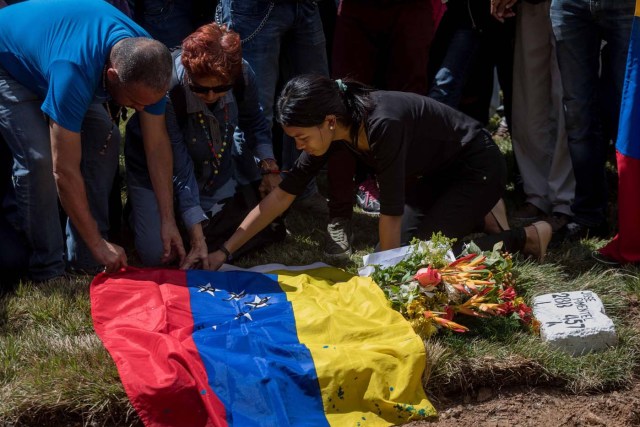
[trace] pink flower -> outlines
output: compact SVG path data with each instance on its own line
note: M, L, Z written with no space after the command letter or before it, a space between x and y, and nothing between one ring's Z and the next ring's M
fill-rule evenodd
M419 284L425 287L438 285L442 279L440 272L436 269L429 267L423 268L418 270L414 278L419 282Z

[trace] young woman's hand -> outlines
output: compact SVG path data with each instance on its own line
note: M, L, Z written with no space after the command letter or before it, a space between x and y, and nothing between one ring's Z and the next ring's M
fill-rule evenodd
M208 270L217 270L225 263L227 259L227 255L220 250L216 250L208 255Z
M379 218L379 249L382 251L400 247L401 239L401 234L402 216L393 216L381 214Z

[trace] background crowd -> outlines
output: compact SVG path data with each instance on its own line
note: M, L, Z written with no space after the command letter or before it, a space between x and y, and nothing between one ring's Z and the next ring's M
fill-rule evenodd
M504 241L509 249L542 258L553 232L553 242L611 235L605 163L613 151L635 0L340 0L103 1L31 0L24 2L7 1L0 13L0 195L3 207L0 219L0 266L41 281L59 277L69 271L114 271L128 264L126 252L109 237L130 226L141 263L152 266L172 262L182 267L218 268L220 263L286 237L281 213L288 207L327 217L325 253L333 258L351 255L353 205L380 217L381 250L408 242L388 238L388 216L404 216L403 231L412 220L416 232L409 236L428 237L432 231L447 231L457 238L479 230ZM440 187L484 163L472 164L471 147L495 147L486 131L497 86L501 88L505 128L510 133L523 203L510 215L525 227L510 230L500 198L504 190L503 159L486 159L488 169L467 179L491 180L487 207L465 196L447 200L447 207L477 206L473 217L456 216L451 210L437 214L433 205L413 207L409 189L402 209L391 209L390 192L412 188L422 200L436 181ZM314 123L283 117L282 110L305 82L287 85L295 76L324 78L347 109L326 109ZM402 185L393 188L381 160L392 155L375 137L406 143L397 171L417 155L429 154L432 169L402 170ZM328 200L320 194L308 160L311 148L300 139L307 127L319 128L328 179ZM123 137L129 207L121 206L118 122L133 109ZM418 138L376 130L387 121L400 120L409 129L413 112L423 132ZM353 117L354 102L370 102L408 112L400 117L383 116L379 109L365 110L364 118ZM288 196L281 210L259 202L269 193L275 201L280 191ZM354 97L356 81L380 90L380 95ZM42 28L30 28L36 13L48 17ZM414 149L419 143L445 147L431 152ZM237 226L256 232L238 237ZM446 151L455 143L456 153Z

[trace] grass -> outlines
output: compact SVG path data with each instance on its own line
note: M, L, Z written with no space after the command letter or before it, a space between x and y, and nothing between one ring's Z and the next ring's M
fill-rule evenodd
M514 269L518 276L518 289L529 301L536 295L550 292L589 289L601 297L619 335L619 345L601 353L572 357L551 349L537 337L525 332L507 319L493 319L475 327L470 334L443 333L425 342L428 358L424 376L426 391L436 402L440 396L472 393L480 387L497 388L518 385L537 385L556 386L573 393L593 393L614 389L624 389L632 384L640 366L640 350L638 301L640 294L640 272L639 268L609 269L594 264L589 253L603 244L602 240L590 239L554 249L542 266L517 258ZM93 331L88 294L89 276L77 276L68 281L56 281L42 285L26 282L0 295L0 425L107 425L132 426L141 424L125 395L114 363ZM317 261L330 262L321 255L325 225L324 219L292 212L286 220L292 235L283 243L242 259L239 265L246 266L269 263L302 265ZM362 255L371 252L376 242L377 220L360 212L355 212L355 253L350 260L340 266L353 273L357 271ZM512 183L508 202L512 207L516 202ZM508 155L509 141L499 141Z

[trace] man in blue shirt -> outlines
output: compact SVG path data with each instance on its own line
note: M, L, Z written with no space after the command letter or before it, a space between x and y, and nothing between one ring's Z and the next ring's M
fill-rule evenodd
M13 156L13 191L4 201L3 213L16 212L9 220L25 238L29 252L29 274L34 281L47 280L64 274L64 243L58 215L57 195L70 220L67 229L67 259L73 268L89 269L104 265L108 273L128 265L124 249L108 241L108 194L117 168L120 133L102 104L111 99L120 105L140 111L142 132L151 178L162 218L163 260L175 255L184 258L184 248L174 220L172 200L172 153L164 121L165 96L171 77L171 55L164 45L151 39L145 31L112 6L101 0L33 0L0 9L0 132ZM18 209L6 209L13 203Z

